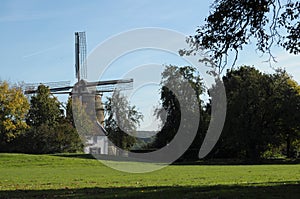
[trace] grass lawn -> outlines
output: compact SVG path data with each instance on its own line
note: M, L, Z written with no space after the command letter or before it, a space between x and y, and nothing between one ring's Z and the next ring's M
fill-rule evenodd
M103 165L99 161L89 158L85 155L34 155L12 154L0 154L0 198L109 198L279 198L300 198L300 165L296 164L272 165L224 165L220 166L208 165L172 165L164 168L158 171L142 174L133 174L116 171Z

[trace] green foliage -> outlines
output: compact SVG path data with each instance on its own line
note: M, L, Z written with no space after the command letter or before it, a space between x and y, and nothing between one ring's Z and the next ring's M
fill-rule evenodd
M113 142L117 146L123 149L129 149L135 144L136 140L134 136L136 133L136 129L143 117L141 113L137 110L135 106L131 106L128 101L127 98L118 91L115 91L112 97L105 103L105 107L107 112L107 119L105 119L105 128L107 131L109 140Z
M254 160L259 158L262 152L266 150L266 147L273 135L268 130L267 126L270 122L268 117L271 113L268 105L271 95L268 95L268 77L257 70L249 67L242 67L238 70L228 72L226 76L223 78L226 89L228 108L225 125L223 132L224 133L223 137L227 136L229 140L228 146L234 151L238 153L237 156L249 158Z
M200 100L200 96L205 90L202 80L196 69L190 66L179 67L170 65L166 67L162 74L161 87L161 98L162 108L156 110L156 114L157 118L161 120L164 125L160 132L156 136L155 140L152 146L159 148L163 147L172 141L177 132L180 125L186 125L182 127L185 131L185 133L190 133L193 123L183 120L187 120L190 118L181 118L181 109L188 113L189 117L192 118L197 117L200 108L200 114L199 129L196 136L195 140L192 144L191 149L200 148L201 140L205 133L204 134L206 115L204 113L203 107L200 106L204 103ZM197 156L194 150L192 155L187 155L196 158ZM191 86L192 90L188 88ZM196 101L192 101L193 98ZM189 150L188 153L192 153Z
M32 96L31 100L30 101L30 109L27 118L27 123L32 127L38 127L44 124L51 126L56 126L63 117L63 111L60 107L60 104L57 98L51 96L49 88L43 85L40 85L37 90L37 92L36 96Z
M261 158L287 157L292 158L299 157L300 147L300 86L283 70L279 70L274 74L264 74L251 67L244 66L234 70L229 70L223 79L226 88L227 102L227 115L223 132L217 145L210 157L235 158L245 158L256 161ZM74 127L76 122L77 127L83 135L90 135L95 131L96 125L90 117L90 114L86 112L85 105L76 99L69 98L65 117L57 99L51 96L49 89L43 85L39 86L37 95L32 97L29 110L29 104L20 89L11 87L4 81L0 86L0 139L1 151L36 153L53 153L82 151L82 145ZM127 150L141 147L160 148L172 141L180 125L184 123L183 128L187 136L194 123L183 121L187 118L181 118L182 110L189 113L189 117L196 117L200 109L199 128L195 140L181 159L196 159L210 120L210 102L204 103L200 97L205 89L199 75L194 68L187 66L183 67L167 66L162 75L161 86L161 96L162 108L156 110L156 115L164 124L163 128L156 136L152 144L146 146L145 142L137 141L134 136L142 116L135 107L130 105L126 98L119 92L115 92L113 97L109 99L105 105L107 111L105 125L110 140L119 147ZM208 91L211 95L220 82L217 78L216 84ZM195 90L190 92L185 85L189 85ZM190 98L193 94L197 98Z
M275 109L273 114L276 115L277 119L275 123L277 132L281 132L277 137L280 144L277 145L282 145L284 142L285 148L285 154L288 158L296 156L296 149L292 143L300 139L300 123L299 125L300 117L300 87L286 72L282 70L278 70L276 74L272 75L273 80L276 91L276 95L274 95L276 103L274 105Z
M72 124L73 127L75 127L75 125L73 115L72 97L69 97L66 105L66 120L71 124Z
M27 122L30 126L30 129L25 132L25 134L15 143L19 146L17 151L29 153L35 153L39 154L48 153L73 152L82 151L83 146L79 137L73 125L73 121L70 117L70 115L67 115L66 120L61 107L60 103L56 98L51 96L49 88L43 85L40 85L37 90L37 94L31 98L30 108L27 117ZM70 114L70 110L68 110L68 114Z
M4 150L1 145L9 143L15 139L28 127L24 120L29 108L28 102L26 98L22 93L21 89L9 86L8 82L0 82L0 146L0 150Z
M216 153L223 157L247 158L253 160L257 160L261 158L266 151L273 151L277 153L275 148L280 148L282 144L286 143L287 156L290 157L291 143L299 138L299 125L300 109L299 86L283 71L279 71L275 74L271 75L263 74L254 68L243 66L236 70L228 71L226 75L223 79L225 85L227 98L227 114L225 123L218 147L216 147Z
M66 123L62 123L55 126L50 126L43 124L37 127L30 128L23 137L22 136L19 142L26 141L26 145L22 146L21 151L26 153L41 154L55 153L70 152L74 153L75 152L79 152L83 150L83 146L79 137L76 131L71 124Z
M205 24L197 28L195 36L190 36L187 40L191 48L187 50L181 50L180 53L188 55L195 54L199 50L206 49L217 66L223 69L227 63L227 58L231 51L234 51L236 56L233 65L234 65L238 55L238 52L243 49L244 46L251 43L255 43L258 51L270 54L270 59L274 59L271 53L271 47L275 45L279 45L287 51L291 53L298 54L300 51L299 39L300 21L299 22L300 12L300 4L298 1L266 0L255 0L251 1L241 0L215 0L211 6L211 11L209 15L205 20ZM252 42L254 38L256 41Z

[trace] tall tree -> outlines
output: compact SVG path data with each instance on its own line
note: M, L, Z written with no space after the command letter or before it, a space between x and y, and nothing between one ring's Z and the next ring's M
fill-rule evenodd
M48 153L71 152L82 151L83 146L79 137L69 117L65 118L63 111L60 106L60 102L55 97L51 96L49 88L41 84L38 88L36 96L31 97L31 101L29 112L27 116L27 122L30 126L30 129L26 131L25 135L18 141L21 145L23 141L23 145L20 150L23 152L32 153ZM68 112L70 114L70 110L67 110Z
M201 145L201 139L204 135L204 125L206 119L202 106L203 102L201 101L200 96L205 90L202 79L195 68L188 66L180 67L171 65L166 67L162 74L161 86L161 101L162 107L156 110L156 115L162 122L164 124L161 130L156 136L153 147L160 148L165 146L172 141L172 140L177 133L180 125L185 125L181 127L183 128L187 136L192 130L194 125L198 125L190 121L185 121L191 118L198 118L200 113L200 119L195 122L199 123L199 127L196 137L190 148L197 149L194 154L188 154L189 157L197 157L198 151ZM182 111L188 113L188 118L182 118Z
M74 128L75 126L73 115L72 97L69 97L66 105L66 119Z
M108 100L105 104L105 108L107 112L107 117L105 120L105 128L107 131L109 140L113 142L117 146L123 149L129 150L134 144L136 140L135 137L137 127L142 119L143 117L141 113L137 110L135 106L131 106L128 101L127 98L118 91L115 91L112 97L108 98Z
M234 70L229 70L223 80L225 85L227 98L227 112L225 124L218 145L215 149L215 154L220 157L241 158L246 158L255 161L259 160L266 151L286 144L286 150L288 154L290 150L292 142L299 138L299 102L299 96L297 84L284 72L279 71L275 74L269 75L261 73L256 69L248 66L244 66Z
M15 139L19 135L28 127L25 121L25 117L27 113L29 108L29 104L26 97L23 94L21 89L14 87L10 87L7 82L0 82L0 145L3 144L8 143Z
M37 127L42 125L43 124L49 125L50 126L54 126L58 124L60 120L64 117L63 112L63 111L60 107L60 103L57 99L57 98L51 96L49 88L43 85L40 85L37 90L37 92L36 96L32 96L31 100L30 101L30 109L27 118L27 124L28 124L33 127Z
M228 109L223 132L223 138L227 139L227 146L237 157L245 157L252 160L256 160L260 158L261 154L266 150L272 136L267 130L267 126L270 122L268 117L271 113L268 107L269 98L271 97L271 93L268 93L269 85L269 80L268 76L263 74L254 68L244 66L237 70L229 71L223 79L226 89Z
M300 87L297 82L293 80L291 76L287 74L285 70L278 70L272 77L274 81L274 87L276 94L274 100L276 103L274 114L276 117L276 131L280 133L276 138L281 141L276 145L285 145L285 155L289 158L296 156L294 145L293 147L293 142L297 141L300 137L300 123L299 125L300 117Z
M187 40L191 48L182 50L179 53L188 55L196 53L199 50L208 50L208 53L215 62L215 65L221 70L226 66L228 56L231 51L235 52L235 58L233 64L234 65L237 59L238 53L246 44L255 43L258 51L269 54L270 60L274 58L271 51L272 46L278 45L290 53L299 54L300 50L300 2L291 0L283 1L285 0L215 0L211 6L211 10L209 15L205 20L205 24L199 27L194 36L190 36Z

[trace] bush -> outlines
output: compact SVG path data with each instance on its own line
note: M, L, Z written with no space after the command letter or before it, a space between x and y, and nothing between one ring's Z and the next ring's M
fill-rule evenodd
M63 123L58 125L54 127L49 126L44 124L38 127L33 127L28 130L24 135L20 137L16 144L19 145L18 152L37 154L57 153L70 152L78 152L83 150L83 145L76 131L73 126L67 123Z

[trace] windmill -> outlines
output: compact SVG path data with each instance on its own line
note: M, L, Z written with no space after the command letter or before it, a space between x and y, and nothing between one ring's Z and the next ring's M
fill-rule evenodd
M112 92L116 90L116 89L121 90L126 90L132 88L133 79L122 79L114 80L100 81L88 82L86 81L87 75L86 46L86 39L85 32L75 32L75 74L77 81L74 86L70 86L70 81L49 82L45 83L26 83L24 87L24 94L29 95L35 94L39 85L42 84L49 87L51 94L71 94L71 89L77 86L78 87L82 86L87 87L96 87L96 94L101 94L105 92Z
M48 86L52 95L63 94L69 94L73 98L75 97L80 99L82 103L87 103L88 99L96 104L94 106L96 114L96 123L103 135L100 136L106 136L107 134L103 127L104 119L104 111L102 103L102 97L103 93L108 92L113 92L116 90L127 90L132 88L133 79L121 79L101 81L94 81L90 82L86 80L87 78L87 68L86 51L87 49L85 32L75 32L75 75L77 82L72 86L70 85L70 81L51 82L45 83L28 83L24 85L24 94L28 96L34 95L37 91L38 86L41 84ZM96 153L101 153L96 146ZM103 142L107 142L107 138L103 140ZM94 151L89 151L92 153ZM107 153L107 149L105 153Z

